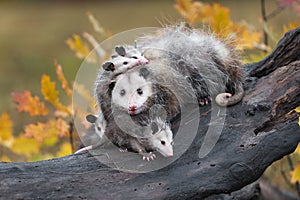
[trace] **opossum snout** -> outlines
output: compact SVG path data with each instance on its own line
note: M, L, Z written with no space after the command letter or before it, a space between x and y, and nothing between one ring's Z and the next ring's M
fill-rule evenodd
M166 154L165 157L172 157L173 156L173 152Z
M136 111L137 109L137 105L136 104L132 104L131 106L130 104L128 110L131 111Z

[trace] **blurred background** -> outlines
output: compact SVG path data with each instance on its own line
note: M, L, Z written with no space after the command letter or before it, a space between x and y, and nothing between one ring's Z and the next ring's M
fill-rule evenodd
M40 80L43 74L48 74L53 81L57 81L56 72L53 66L55 58L62 67L66 78L70 84L75 79L76 73L82 62L69 47L66 43L67 39L72 38L74 34L80 35L84 32L92 33L99 42L106 38L98 37L88 19L87 12L91 13L98 21L101 26L111 34L115 34L127 30L142 27L159 27L163 24L175 23L184 20L179 12L174 8L175 0L130 0L92 1L86 0L66 1L45 1L35 0L21 1L10 1L0 0L0 92L1 96L0 105L0 113L7 113L12 124L5 130L12 130L12 135L8 134L0 140L0 161L33 161L61 156L71 153L71 146L65 146L61 153L56 154L57 150L53 150L58 142L53 140L46 143L50 148L38 147L21 156L21 152L30 147L29 141L21 138L19 143L13 144L18 136L24 134L24 129L27 124L39 121L46 122L48 118L37 116L31 117L26 113L17 112L17 106L12 97L12 93L22 93L26 90L30 90L33 96L37 96L42 100ZM252 30L262 33L266 29L269 33L269 46L271 50L283 35L283 26L291 22L299 22L299 15L294 8L288 6L284 9L279 9L279 2L295 2L293 1L265 0L266 11L270 13L275 12L273 17L268 20L268 27L264 27L262 22L261 5L261 0L246 1L228 0L218 0L214 1L201 1L210 4L216 3L229 8L231 21L247 24ZM272 177L281 173L283 164L277 164L275 170L268 172ZM61 101L65 103L69 99L62 91ZM2 126L0 121L0 129L6 124L7 117L2 117ZM25 145L17 151L11 151ZM248 52L244 52L246 58ZM5 133L1 131L0 136ZM280 184L285 181L281 180ZM7 139L9 137L14 139Z

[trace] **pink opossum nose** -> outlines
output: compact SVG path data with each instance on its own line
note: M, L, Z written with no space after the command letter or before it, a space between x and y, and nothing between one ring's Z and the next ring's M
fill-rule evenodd
M173 155L173 153L170 153L165 156L167 157L172 157Z
M149 63L148 59L146 62L145 60L145 64L148 64Z
M129 105L129 111L133 111L137 110L137 105L133 104L134 105Z

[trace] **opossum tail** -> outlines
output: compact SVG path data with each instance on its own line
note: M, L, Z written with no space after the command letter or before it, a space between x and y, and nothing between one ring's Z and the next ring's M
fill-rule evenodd
M221 93L216 96L215 101L218 105L224 107L228 106L233 105L241 101L244 95L244 90L241 82L236 88L235 93L234 95L233 95L229 93Z

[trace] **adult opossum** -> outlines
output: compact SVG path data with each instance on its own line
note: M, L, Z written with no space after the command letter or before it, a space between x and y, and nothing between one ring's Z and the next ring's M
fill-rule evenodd
M189 79L194 89L200 104L206 104L210 97L217 97L215 102L221 106L227 106L232 105L238 102L242 99L244 91L242 85L242 73L239 67L240 63L236 52L230 45L218 39L211 33L201 31L187 27L183 24L176 26L172 26L164 28L156 32L155 34L142 37L137 39L137 46L144 55L150 62L154 59L158 59L162 58L168 59L171 67L176 69Z

